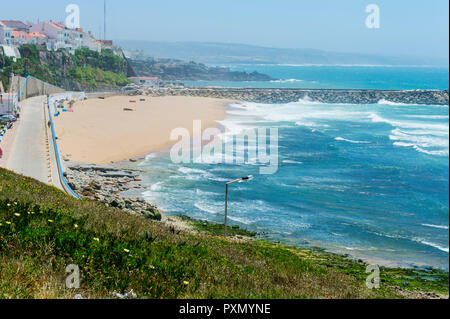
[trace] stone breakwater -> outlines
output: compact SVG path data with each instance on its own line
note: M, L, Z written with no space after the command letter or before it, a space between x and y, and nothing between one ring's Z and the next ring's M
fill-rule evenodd
M398 91L388 90L346 90L318 89L314 90L304 89L279 89L237 88L154 88L150 89L143 89L129 93L132 95L145 94L151 96L186 96L220 98L269 104L272 103L283 103L296 102L302 99L309 99L313 101L325 103L362 104L375 104L383 100L395 103L431 105L449 105L449 90L402 90Z
M138 197L127 196L126 193L142 189L141 180L139 177L140 171L127 167L123 164L100 165L90 164L84 164L65 161L66 168L64 174L70 187L82 198L99 201L104 203L109 206L121 209L131 214L140 214L148 218L160 221L162 217L156 206L150 204Z

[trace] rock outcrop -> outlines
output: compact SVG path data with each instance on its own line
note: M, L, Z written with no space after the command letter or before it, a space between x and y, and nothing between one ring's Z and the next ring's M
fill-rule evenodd
M100 201L109 206L118 208L133 214L140 214L150 219L161 220L162 217L156 206L150 204L138 197L128 196L124 194L129 191L142 189L142 185L140 184L139 171L129 168L123 168L116 165L106 165L84 164L66 162L66 167L65 176L68 181L69 186L80 196L87 199Z

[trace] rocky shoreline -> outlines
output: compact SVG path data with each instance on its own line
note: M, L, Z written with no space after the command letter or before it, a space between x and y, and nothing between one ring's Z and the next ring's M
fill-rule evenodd
M395 103L430 105L449 105L449 90L374 90L351 90L317 89L312 90L304 89L288 89L244 88L197 88L175 87L167 88L153 88L147 89L143 88L129 92L128 95L139 95L143 94L154 97L159 96L186 96L220 98L269 104L274 103L283 103L296 102L302 99L309 99L313 101L325 103L364 104L375 104L383 100Z
M78 163L67 161L65 163L66 168L64 173L69 185L79 196L83 198L102 202L111 207L115 207L123 210L131 214L140 214L147 218L155 220L161 220L162 216L157 207L146 202L141 198L128 195L134 191L144 189L139 178L141 171L130 167L124 163L120 163L107 165L101 165Z

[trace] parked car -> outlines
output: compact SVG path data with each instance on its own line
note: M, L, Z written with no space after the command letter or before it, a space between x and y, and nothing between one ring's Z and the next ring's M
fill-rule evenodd
M15 122L17 119L17 117L11 114L5 114L0 116L0 121L5 122Z

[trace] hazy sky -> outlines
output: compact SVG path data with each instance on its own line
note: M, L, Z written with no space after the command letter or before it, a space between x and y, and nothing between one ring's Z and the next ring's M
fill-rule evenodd
M449 53L449 7L448 0L308 0L222 0L166 0L162 1L146 0L107 0L107 38L164 41L205 41L242 43L276 47L309 48L346 52L356 52L389 55L405 55L446 58ZM19 1L3 1L0 10L0 19L18 19L25 20L50 19L64 21L66 16L65 9L66 5L73 3L80 5L82 27L93 32L97 37L103 28L103 0L23 0ZM370 3L377 4L380 8L380 29L368 29L365 25L367 14L364 9Z

